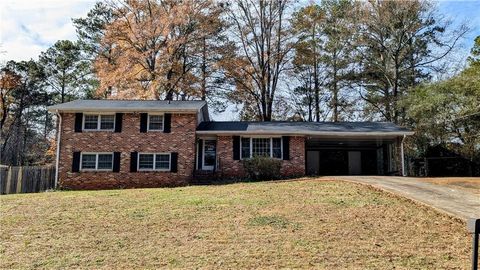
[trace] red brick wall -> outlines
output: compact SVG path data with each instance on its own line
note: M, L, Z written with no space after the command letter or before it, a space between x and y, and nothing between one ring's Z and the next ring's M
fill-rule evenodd
M102 189L107 188L177 186L189 183L194 169L195 155L195 131L197 124L197 118L195 114L172 114L171 127L171 133L155 132L140 133L140 114L123 114L122 133L115 133L111 131L91 131L78 133L74 132L74 122L75 114L65 112L62 116L62 130L60 147L59 172L59 183L62 188L75 189ZM120 172L80 172L72 173L72 159L74 151L91 152L121 152ZM178 172L130 172L130 152L178 152Z
M245 172L243 167L242 160L233 160L233 140L232 136L217 136L217 153L219 161L219 173L224 177L245 177ZM290 139L290 160L282 160L282 165L281 172L283 176L303 176L305 173L305 137L293 136Z

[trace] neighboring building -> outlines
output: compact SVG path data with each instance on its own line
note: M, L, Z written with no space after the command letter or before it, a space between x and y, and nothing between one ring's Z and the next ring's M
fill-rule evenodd
M197 172L210 172L219 177L245 177L241 160L256 155L266 155L282 160L282 171L283 176L359 174L379 175L394 174L403 174L403 138L414 133L391 123L377 122L342 122L338 123L286 122L210 122L206 101L155 101L111 100L78 100L49 107L49 111L57 113L59 117L59 129L57 141L57 176L59 187L71 189L88 189L173 186L194 183Z

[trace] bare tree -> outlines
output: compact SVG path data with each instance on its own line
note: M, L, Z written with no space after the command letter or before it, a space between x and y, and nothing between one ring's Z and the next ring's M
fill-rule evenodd
M228 17L232 25L231 30L231 37L238 45L234 55L223 62L227 77L234 83L235 89L230 95L231 100L244 105L249 104L249 106L244 106L244 110L250 109L254 111L246 114L263 121L272 121L273 108L281 76L289 62L288 56L293 46L291 33L287 16L290 0L276 0L272 1L260 0L236 0L229 10Z

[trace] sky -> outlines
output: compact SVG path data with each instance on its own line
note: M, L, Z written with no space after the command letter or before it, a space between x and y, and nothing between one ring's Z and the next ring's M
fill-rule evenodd
M85 17L89 9L93 7L95 0L0 0L0 60L27 60L31 58L36 59L41 51L44 51L58 40L65 39L75 40L76 36L75 29L70 18ZM466 53L473 43L473 39L480 34L480 0L470 0L466 1L438 1L439 11L451 19L456 23L467 22L472 29L464 41L464 49Z
M0 61L38 59L38 55L52 45L58 40L67 39L72 40L76 39L75 29L72 23L72 18L85 17L89 10L93 7L96 0L0 0ZM459 51L460 58L467 56L475 37L480 35L480 0L456 1L444 1L437 1L439 12L457 24L465 22L470 26L471 30L462 42L463 43Z

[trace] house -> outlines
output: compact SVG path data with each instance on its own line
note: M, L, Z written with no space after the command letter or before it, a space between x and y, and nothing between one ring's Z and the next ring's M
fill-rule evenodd
M313 123L309 122L215 122L210 120L206 101L151 101L129 100L77 100L71 102L50 106L48 110L58 115L57 152L57 181L61 187L71 189L91 189L133 187L177 186L192 183L197 172L211 172L225 178L245 176L242 160L255 155L265 155L282 160L281 173L285 176L366 174L371 175L404 174L403 157L403 139L413 132L390 123L372 122Z

